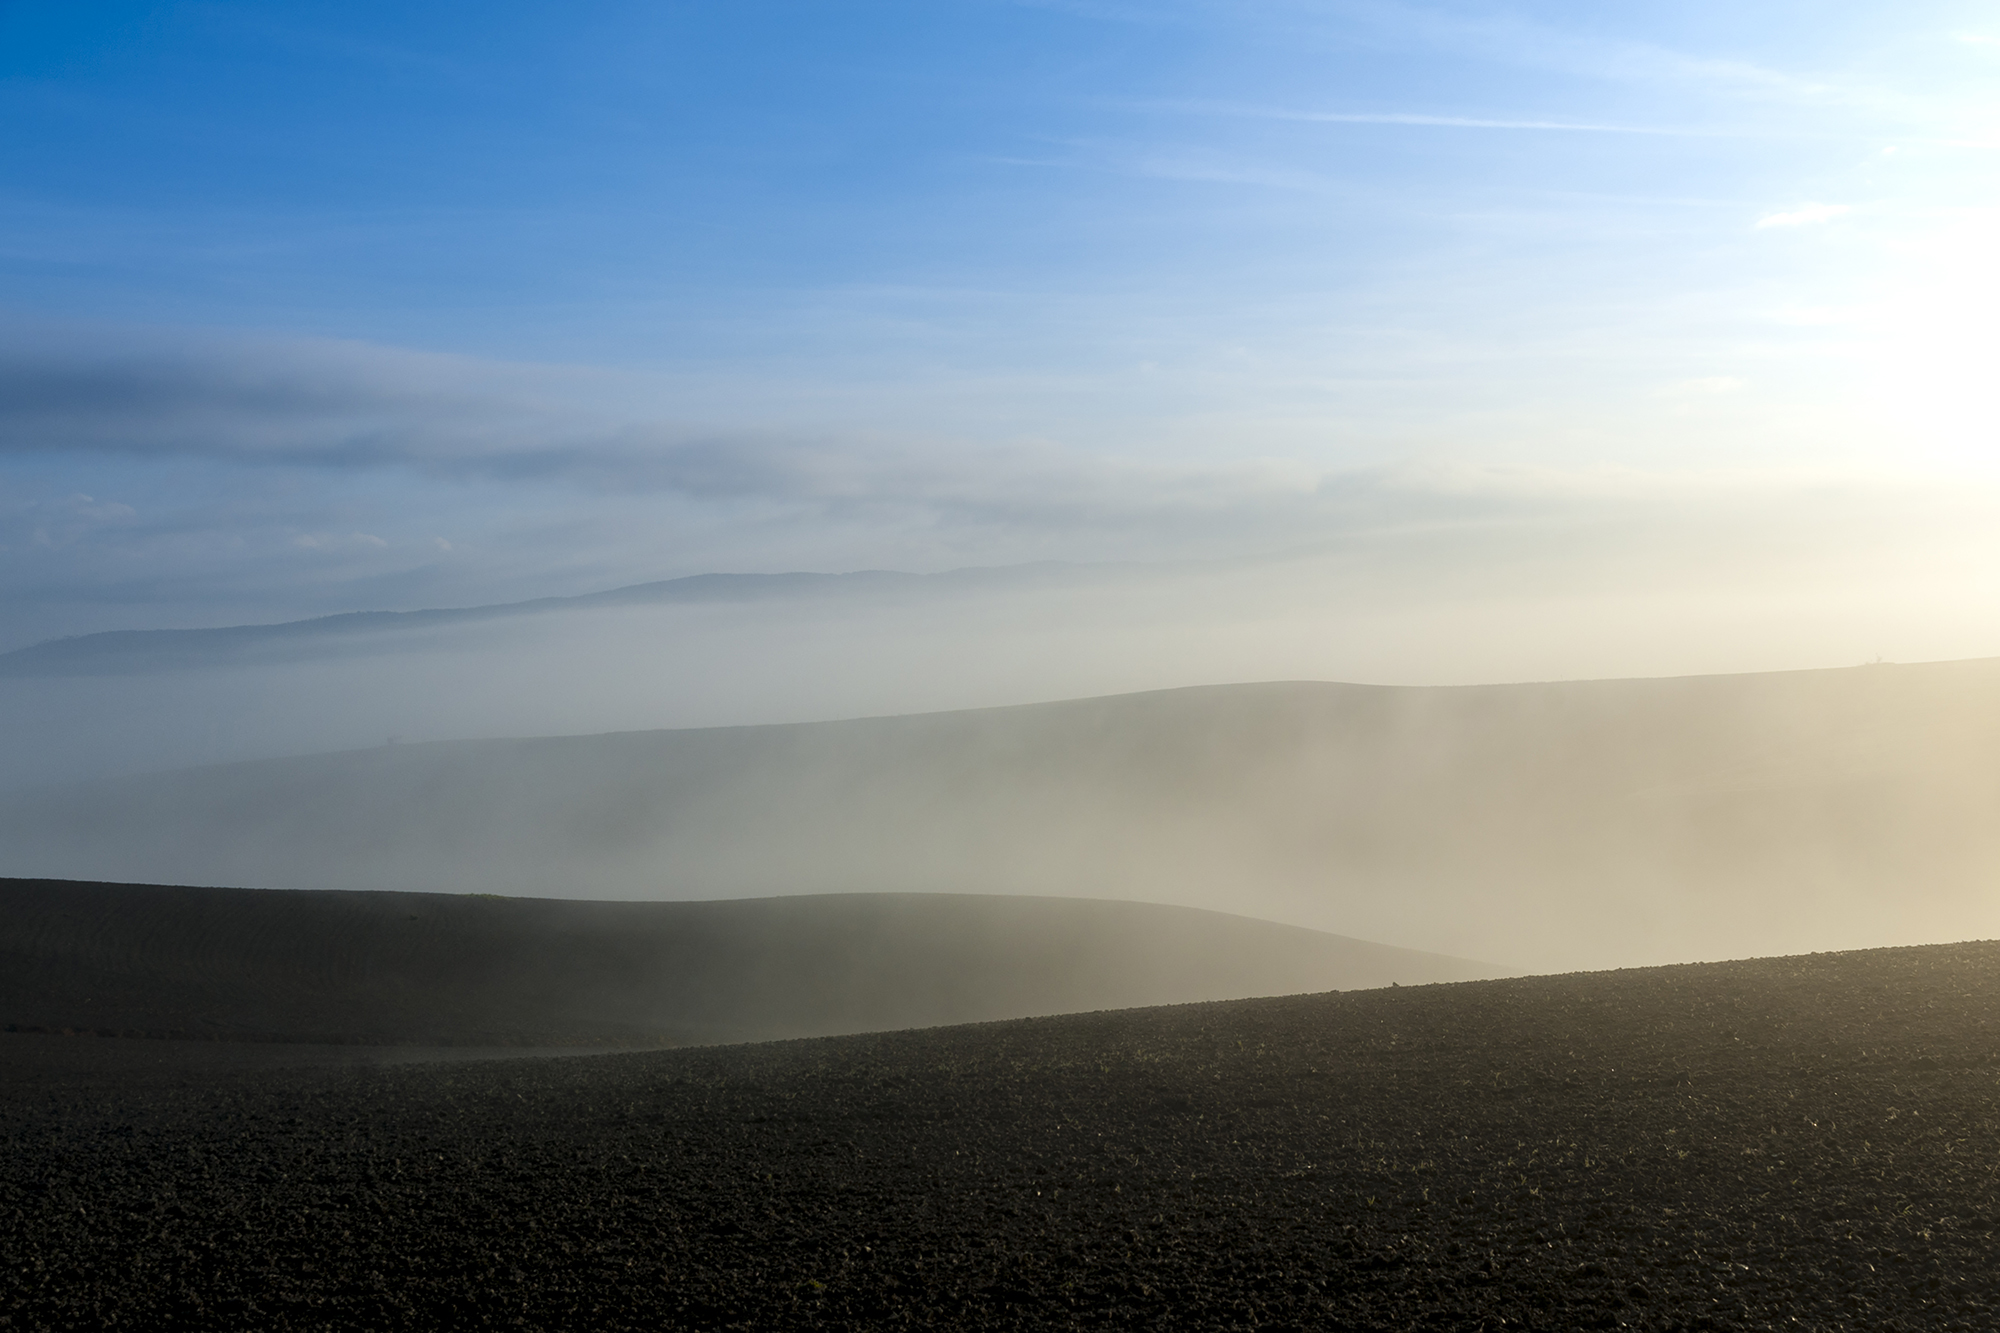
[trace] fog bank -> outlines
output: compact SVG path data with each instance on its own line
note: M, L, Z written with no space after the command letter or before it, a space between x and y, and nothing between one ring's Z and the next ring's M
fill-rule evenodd
M825 720L1029 703L1193 685L1269 680L1337 680L1417 685L1706 674L1985 656L2000 650L1991 618L1994 527L1970 511L1913 537L1914 516L1824 508L1779 525L1765 507L1663 512L1633 501L1527 522L1409 522L1292 555L1211 563L1025 566L932 574L708 576L512 606L356 614L296 624L110 633L0 653L0 790L207 763L418 741Z
M1999 933L2000 660L1759 675L1456 688L1273 684L1189 689L1011 708L844 722L414 745L216 767L15 795L0 808L0 872L16 875L269 886L483 891L543 896L680 899L860 891L1002 893L1133 899L1213 908L1524 969L1554 970L1985 937Z

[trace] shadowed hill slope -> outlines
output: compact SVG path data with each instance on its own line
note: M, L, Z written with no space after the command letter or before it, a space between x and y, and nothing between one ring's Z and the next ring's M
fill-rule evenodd
M1452 688L1399 688L1307 683L1208 687L1003 709L832 723L428 744L221 766L19 795L0 802L0 874L296 887L468 890L600 898L712 898L808 892L949 891L1121 898L1199 905L1544 971L2000 935L2000 660L1742 676Z
M250 1039L523 1044L734 1041L903 1028L1031 1015L1493 976L1494 968L1244 918L1144 904L1004 897L863 895L682 903L612 903L397 893L282 891L0 880L0 1028Z

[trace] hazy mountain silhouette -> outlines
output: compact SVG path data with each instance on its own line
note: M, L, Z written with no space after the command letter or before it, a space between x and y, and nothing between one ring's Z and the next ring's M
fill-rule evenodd
M537 896L682 899L816 892L953 891L1124 898L1210 907L1537 970L2000 935L2000 660L1743 676L1453 688L1278 684L1200 688L1012 708L830 723L414 745L204 768L20 794L0 802L0 874L300 887L489 891Z
M351 612L279 623L191 629L110 631L54 639L0 654L0 678L76 675L114 675L312 656L338 650L355 640L561 611L708 603L739 603L790 598L830 598L1032 584L1098 567L1045 563L1007 567L959 569L931 575L873 569L846 573L703 574L582 594L458 608Z
M848 895L689 903L612 903L393 893L294 892L0 880L0 1028L164 1036L435 1043L718 1042L879 1030L1056 1013L1495 976L1496 968L1223 914L1137 903L948 895Z

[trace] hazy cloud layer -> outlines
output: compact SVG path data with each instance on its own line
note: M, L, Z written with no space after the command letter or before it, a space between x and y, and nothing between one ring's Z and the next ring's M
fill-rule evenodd
M1032 442L984 447L960 441L744 428L724 430L607 411L601 400L644 391L643 379L544 367L519 367L337 344L294 343L98 355L0 347L0 452L15 460L115 458L351 474L390 469L440 482L562 485L579 495L653 494L705 505L777 509L833 521L906 522L1034 535L1169 536L1176 551L1201 551L1215 540L1263 547L1336 535L1347 525L1458 517L1493 507L1495 496L1450 479L1402 477L1382 468L1324 469L1299 462L1257 461L1207 465L1146 462ZM80 493L18 509L14 522L48 529L58 511L131 517L126 501L97 502ZM368 533L301 533L305 546L371 541Z
M714 571L934 569L1041 561L1225 562L1295 551L1338 561L1345 585L1381 597L1464 597L1468 588L1562 590L1620 568L1648 589L1708 587L1718 577L1817 579L1855 559L1865 575L1917 568L1991 516L1987 491L1825 469L1685 470L1331 462L1324 458L1146 458L1030 440L994 444L905 431L804 431L788 424L726 429L675 416L671 383L636 373L500 363L338 342L16 338L0 343L0 597L10 612L0 651L66 633L287 620L313 614L511 601ZM1694 377L1655 391L1661 412L1690 419L1745 392L1734 377Z

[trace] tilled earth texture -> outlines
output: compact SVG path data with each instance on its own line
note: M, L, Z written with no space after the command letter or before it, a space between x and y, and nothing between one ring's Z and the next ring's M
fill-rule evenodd
M737 1047L447 1064L311 1065L298 1047L195 1051L157 1040L6 1036L0 1199L0 1321L19 1328L386 1329L491 1328L2000 1329L2000 945L1970 944L1186 1006Z

